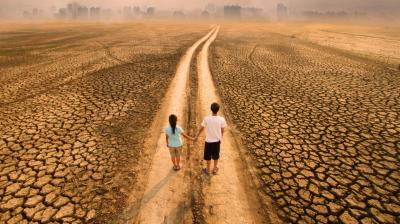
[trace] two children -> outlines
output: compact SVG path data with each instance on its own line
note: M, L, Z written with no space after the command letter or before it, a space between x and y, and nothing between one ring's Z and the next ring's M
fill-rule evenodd
M218 162L220 155L220 146L226 124L225 118L218 116L218 112L220 107L218 103L212 103L211 106L212 116L206 116L202 122L198 133L195 138L190 137L184 133L181 127L177 126L177 117L173 114L169 116L169 122L170 126L164 129L166 135L166 139L167 145L170 151L172 161L174 170L180 170L180 159L181 149L183 144L181 139L181 135L186 138L192 140L197 141L198 137L205 129L207 130L206 135L204 151L204 159L207 163L207 167L203 169L203 172L208 175L211 169L211 158L214 162L212 173L217 175L218 169Z

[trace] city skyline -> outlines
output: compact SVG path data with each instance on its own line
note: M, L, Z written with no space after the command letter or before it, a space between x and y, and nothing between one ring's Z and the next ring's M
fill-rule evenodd
M258 0L224 0L208 2L196 1L190 1L174 0L162 1L152 0L148 1L144 0L117 0L112 2L103 0L83 0L79 1L61 0L39 0L35 1L29 0L25 1L17 0L4 0L0 2L0 18L12 18L29 17L30 13L34 15L39 14L43 17L50 18L58 17L54 14L56 14L69 3L75 2L86 7L97 7L121 14L119 11L123 11L123 7L139 7L145 12L148 7L152 7L159 11L168 11L175 15L178 11L183 14L198 15L210 12L202 12L207 9L207 4L211 4L218 8L222 11L224 6L231 5L236 5L249 8L258 8L263 10L263 16L277 16L277 5L282 4L286 6L288 11L292 16L304 14L304 12L315 12L319 13L332 12L345 12L349 13L358 12L374 15L382 15L386 14L393 17L400 15L400 1L392 0L383 0L379 2L368 0L364 1L354 0L349 3L341 4L344 0L339 0L334 2L323 0L272 0L268 1Z

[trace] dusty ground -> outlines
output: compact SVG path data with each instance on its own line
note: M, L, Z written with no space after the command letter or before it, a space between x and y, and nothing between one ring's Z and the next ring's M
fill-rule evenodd
M363 57L372 59L385 64L389 67L396 69L399 69L400 61L400 32L398 31L400 28L400 24L393 24L389 23L381 24L371 22L366 24L354 23L340 23L336 24L326 23L297 23L265 24L272 31L270 32L279 33L286 36L308 40L309 41L321 45L340 49L357 54Z
M386 27L367 27L356 25L308 24L221 24L219 31L206 36L212 29L210 24L151 23L124 24L44 24L28 25L0 23L0 222L15 223L39 222L152 223L223 223L276 223L280 221L276 213L284 220L296 223L399 223L400 135L400 72L396 69L399 33ZM180 124L190 133L194 134L211 101L220 101L230 126L223 141L219 176L201 175L203 144L186 144L183 151L183 170L172 173L161 130L166 124L166 117L173 112L181 116Z
M57 221L80 222L94 219L101 222L112 219L114 215L125 204L125 197L135 183L136 174L134 169L142 152L143 140L172 77L181 54L210 27L192 26L181 24L155 23L139 24L61 24L13 25L1 24L0 47L0 128L1 132L0 149L0 220L10 223L23 223L29 221Z
M248 173L246 168L241 160L239 149L233 137L231 123L225 130L221 145L222 150L218 165L220 169L217 175L212 175L204 179L202 192L204 196L204 201L203 212L205 219L205 223L218 223L222 224L239 223L245 224L264 223L269 219L264 216L264 211L257 197L257 191L251 187L251 181L245 177ZM218 102L222 105L218 95L217 95L209 66L209 48L218 36L219 30L219 26L214 34L205 43L198 55L197 62L198 87L199 91L198 99L199 103L199 122L205 117L211 115L210 106L213 102ZM222 107L219 115L225 117Z
M213 102L222 102L216 94L208 63L208 49L218 35L219 27L215 25L209 33L195 43L189 48L181 59L174 78L165 96L160 110L152 125L152 130L146 141L146 151L156 151L148 163L150 167L148 171L141 170L144 174L140 185L146 186L143 192L132 192L133 200L129 198L129 205L120 218L127 223L219 223L272 223L272 217L274 222L279 221L273 210L263 207L258 198L258 192L254 187L250 172L240 157L239 145L234 139L234 127L227 128L222 142L223 154L219 164L221 169L218 175L202 175L200 171L204 165L200 162L204 140L203 136L197 145L189 142L183 147L182 160L182 169L178 172L172 171L168 150L166 146L164 133L160 132L161 127L167 126L168 117L172 112L180 118L179 124L189 133L194 133L196 124L200 123L203 117L210 114L209 106ZM189 70L194 64L197 70Z
M360 56L364 47L351 53L351 48L343 47L342 42L356 41L351 36L343 41L331 42L331 47L322 46L292 35L288 30L299 31L297 26L262 24L252 24L238 25L226 24L221 26L220 35L215 42L210 59L212 73L222 99L246 146L252 153L264 185L261 190L273 198L280 210L280 215L289 221L297 223L325 223L332 222L355 223L400 223L400 211L399 183L400 177L400 116L400 71L389 68L388 64ZM363 44L369 43L370 50L382 45L364 39ZM331 29L341 30L346 28L330 26ZM385 52L400 49L388 47ZM394 46L398 46L398 32L396 42Z
M186 143L182 150L182 159L181 163L182 169L180 172L175 172L171 167L171 162L169 158L169 152L166 146L165 135L162 131L163 127L168 127L168 118L170 114L175 114L178 118L179 124L188 134L190 131L187 124L190 123L190 106L188 106L190 98L190 80L191 62L194 54L199 45L200 45L209 38L212 32L210 31L192 45L183 55L178 64L174 78L165 96L160 110L152 126L151 134L146 142L149 151L155 150L153 157L149 163L151 168L144 179L143 183L146 187L142 195L138 201L137 196L133 195L133 199L125 213L125 219L132 223L191 223L194 218L192 214L191 203L191 194L193 187L191 184L191 173L190 160L188 151L191 150Z

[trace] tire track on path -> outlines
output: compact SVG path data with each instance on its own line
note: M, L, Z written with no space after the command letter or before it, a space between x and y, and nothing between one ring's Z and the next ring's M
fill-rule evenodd
M173 171L171 165L169 152L165 145L165 139L162 128L168 125L168 117L172 112L178 116L178 123L185 129L184 125L187 121L188 81L192 56L199 45L208 39L215 29L214 27L209 33L199 40L188 49L180 61L174 78L171 83L163 102L162 106L155 119L150 130L150 134L145 145L147 156L153 156L150 169L146 167L150 165L143 162L143 166L141 181L132 194L130 201L130 205L124 213L123 218L126 223L190 223L192 222L190 188L191 190L189 172L186 172L185 161L185 156L187 147L183 147L182 164L182 170L178 172ZM140 189L140 183L144 183L145 189ZM155 154L151 153L155 151Z
M270 214L266 214L257 194L257 188L251 178L252 178L244 161L245 159L241 158L240 147L234 136L232 127L226 130L221 146L221 158L219 162L220 168L218 175L207 177L203 179L203 191L204 203L203 212L206 223L216 223L220 224L225 223L229 224L234 223L248 224L255 223L270 223L272 218L275 223L279 223L277 219ZM216 32L207 40L198 56L198 63L199 97L201 110L199 111L200 119L211 113L209 108L212 102L222 102L216 92L213 81L208 62L208 49L218 34L219 28L217 28ZM224 116L223 111L219 113Z

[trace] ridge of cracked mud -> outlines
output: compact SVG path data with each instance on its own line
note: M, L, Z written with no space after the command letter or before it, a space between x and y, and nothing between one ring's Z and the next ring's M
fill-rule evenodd
M311 43L277 34L261 28L245 30L227 26L221 32L212 49L210 60L215 81L227 110L233 119L248 149L252 153L264 185L262 190L274 199L280 210L280 215L294 223L400 223L400 217L400 136L400 78L399 73L383 66L339 50L319 46Z

